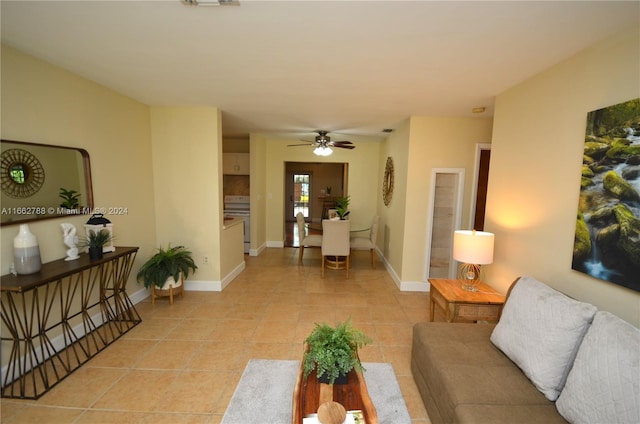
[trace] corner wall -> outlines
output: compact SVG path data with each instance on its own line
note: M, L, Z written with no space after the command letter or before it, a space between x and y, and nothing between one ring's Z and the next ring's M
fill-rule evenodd
M193 257L198 269L194 275L189 277L196 284L200 282L219 282L222 277L221 233L222 223L222 142L219 109L212 107L155 107L151 107L151 118L156 220L156 235L159 245L166 247L169 243L173 246L184 245L193 253ZM232 269L234 264L225 264L225 268ZM197 286L191 285L190 290L198 290ZM203 261L206 255L208 262Z
M484 268L487 282L503 293L518 276L530 275L571 296L613 313L640 327L640 293L571 270L574 234L578 202L586 118L588 112L640 96L640 28L635 27L592 47L499 95L496 102L485 228L496 235L494 263Z

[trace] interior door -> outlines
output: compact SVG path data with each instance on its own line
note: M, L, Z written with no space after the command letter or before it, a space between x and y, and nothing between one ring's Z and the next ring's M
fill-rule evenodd
M484 226L486 202L486 198L487 194L490 159L491 152L490 145L481 145L477 154L476 193L474 211L474 220L472 228L480 231L484 230Z

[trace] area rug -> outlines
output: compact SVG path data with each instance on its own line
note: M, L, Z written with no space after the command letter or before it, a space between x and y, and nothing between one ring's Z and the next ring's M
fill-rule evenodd
M292 420L292 401L293 393L300 362L295 360L277 360L251 359L245 369L222 420L222 424L248 424L257 423L280 424L290 424ZM364 375L368 391L376 410L380 424L410 424L411 420L391 364L385 363L366 363L362 363L366 370Z

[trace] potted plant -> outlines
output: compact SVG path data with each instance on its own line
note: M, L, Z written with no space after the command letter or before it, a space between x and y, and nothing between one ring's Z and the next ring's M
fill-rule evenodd
M142 282L146 288L152 288L152 302L156 295L156 290L166 290L171 297L171 303L173 298L173 288L182 286L183 279L188 277L191 272L195 272L197 267L192 256L192 253L183 246L178 246L172 247L169 245L166 249L159 247L154 255L145 262L137 273L137 278L138 282Z
M83 239L80 243L81 247L88 247L89 256L91 260L95 260L103 258L103 248L105 244L109 243L112 239L111 233L105 229L100 231L89 230L87 237Z
M350 318L346 322L337 324L335 328L331 327L325 323L321 324L316 324L314 329L305 341L306 349L303 359L304 376L307 377L315 368L319 380L328 384L347 384L347 374L354 368L361 372L363 368L357 353L358 349L373 341L359 330L351 327L351 322Z
M350 212L348 211L348 207L350 203L350 196L344 196L342 197L338 197L335 202L335 207L340 218L340 219L344 220L346 217Z
M74 190L68 190L64 188L60 188L59 197L64 201L60 204L60 208L61 207L72 210L79 208L79 201L80 193Z

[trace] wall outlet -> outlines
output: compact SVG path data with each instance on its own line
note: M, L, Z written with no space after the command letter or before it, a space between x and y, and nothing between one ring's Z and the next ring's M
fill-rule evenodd
M204 255L203 258L203 262L204 264L208 264L209 262L209 257L208 255Z

